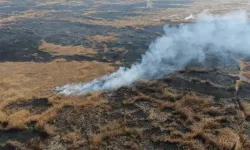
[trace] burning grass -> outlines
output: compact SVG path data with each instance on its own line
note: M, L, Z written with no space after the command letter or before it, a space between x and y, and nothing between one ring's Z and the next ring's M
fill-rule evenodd
M81 147L94 149L105 148L114 148L129 147L132 149L142 149L153 144L155 144L157 149L157 143L173 144L180 147L195 149L231 149L235 147L238 149L244 148L250 140L246 137L242 139L243 133L239 130L241 123L237 120L238 112L233 102L229 104L226 100L218 102L213 97L193 92L183 92L163 84L157 81L152 82L142 81L136 85L133 89L127 88L122 88L112 92L106 92L104 95L101 91L82 97L68 97L52 95L49 100L53 106L40 114L33 115L28 110L21 110L12 114L13 119L6 118L9 125L6 127L14 126L21 128L26 128L29 122L36 121L36 126L43 131L50 135L48 139L50 144L70 148L77 148ZM45 149L47 148L41 140L39 145ZM58 134L61 136L56 138ZM56 145L52 141L57 142Z
M100 98L98 98L100 94L93 94L88 96L84 98L78 97L72 97L70 100L66 97L60 96L56 96L53 90L56 86L74 82L86 82L94 79L95 78L113 71L115 69L108 64L96 62L61 62L39 63L15 63L8 62L4 63L1 63L0 68L1 72L0 77L1 75L0 85L1 83L0 92L1 99L0 102L0 122L7 122L9 123L7 128L24 128L26 124L32 121L36 121L43 126L51 117L56 115L56 111L65 105L79 105L77 106L97 105L103 101L105 101ZM45 97L49 98L49 103L52 107L45 111L40 114L34 114L29 112L34 108L29 108L32 106L27 106L26 110L25 102L30 103L28 102L35 97ZM16 103L18 105L24 105L25 107L20 107L19 111L12 113L10 113L14 111L8 111L7 105L8 106ZM4 109L11 114L7 115ZM21 100L22 104L18 104ZM87 99L84 101L81 99Z

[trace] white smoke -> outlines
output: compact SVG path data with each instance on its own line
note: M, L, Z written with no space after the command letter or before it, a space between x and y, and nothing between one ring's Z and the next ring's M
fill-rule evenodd
M88 83L80 84L72 84L61 87L57 87L57 92L62 94L71 95L73 94L80 95L99 90L111 90L130 85L140 79L146 79L159 78L167 74L172 73L182 68L192 60L203 62L207 54L213 54L220 57L227 56L227 53L237 54L250 55L250 26L246 12L237 12L221 16L218 15L204 14L199 15L195 23L183 24L177 28L173 28L166 26L164 28L165 34L157 39L150 45L148 50L142 57L141 61L131 66L131 68L126 68L122 67L117 71L109 75L104 76Z
M153 8L153 0L147 0L147 4L146 8Z

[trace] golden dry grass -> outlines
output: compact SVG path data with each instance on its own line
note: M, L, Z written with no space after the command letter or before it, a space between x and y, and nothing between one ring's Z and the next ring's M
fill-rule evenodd
M239 62L240 71L239 74L240 80L238 82L240 83L236 83L236 90L240 88L241 81L242 82L244 82L242 81L250 83L250 69L249 71L250 66L249 62L246 61L242 59L240 59Z
M23 128L27 122L34 120L38 121L37 125L43 126L50 118L55 116L57 111L65 105L75 105L79 106L98 105L106 101L99 97L102 92L93 93L88 96L84 97L73 97L69 98L64 96L60 96L56 95L54 91L55 87L64 85L70 83L87 82L92 80L95 78L114 71L114 67L110 66L111 65L106 63L92 62L60 62L38 63L28 62L30 63L17 63L8 62L0 64L0 105L0 122L9 122L9 128L14 127L19 128L17 127ZM34 97L44 97L49 98L50 102L53 106L41 114L32 115L28 110L22 110L8 116L2 110L9 104L14 103L21 100L26 101L31 99Z
M250 79L250 71L246 71L248 72L244 72L244 76L245 76Z
M96 51L90 48L87 48L83 46L64 46L58 45L51 43L49 43L44 40L42 40L41 43L40 47L39 45L39 50L42 51L49 53L56 56L65 55L71 56L72 55L81 55L92 56L96 54Z
M75 132L71 132L69 133L68 133L62 137L62 140L67 143L69 143L73 145L75 146L73 147L79 147L81 145L86 143L86 142L83 138L82 140L79 134L81 133Z
M22 20L31 19L41 18L43 17L47 18L53 14L54 13L60 12L61 11L51 10L35 10L29 9L29 10L21 12L15 13L13 15L9 15L6 17L0 18L0 23L3 24L10 24L15 23Z
M237 92L243 83L243 81L249 83L250 83L250 72L249 70L250 66L249 62L246 61L242 59L239 60L239 65L240 69L239 74L240 79L236 81L236 90ZM242 109L243 112L246 118L249 118L250 116L250 103L244 100L240 99L239 100L239 104Z
M231 131L233 130L229 128L225 128L221 130L220 130L219 134L217 136L216 142L219 146L220 148L225 149L230 149L234 147L234 145L237 145L238 148L242 146L238 145L240 144L239 140L240 140L239 134L238 136L234 131Z
M185 125L189 130L185 131L179 130L175 127L180 125L182 123L174 124L174 123L163 125L156 122L155 124L163 130L169 130L169 136L163 135L153 136L152 140L156 142L161 142L180 143L187 146L191 149L206 149L206 145L213 145L220 149L232 149L234 146L238 150L242 149L242 144L246 143L240 139L241 134L238 133L241 131L237 131L231 128L226 128L221 126L221 122L222 122L231 118L227 116L218 116L219 113L225 111L221 108L214 107L214 102L212 97L208 97L200 96L194 93L187 93L180 99L174 102L170 105L175 113L171 113L168 117L165 113L165 117L158 115L161 113L153 111L149 111L149 119L154 120L161 122L165 122L166 120L160 118L167 118L171 119L171 115L176 114L181 115L174 121L179 120L180 117L185 120ZM205 141L202 145L199 140ZM156 117L150 117L151 115L156 115ZM208 113L211 115L204 115Z
M242 108L245 115L245 117L250 119L250 103L249 102L244 100L240 100L240 102L241 108Z
M106 125L101 128L101 133L92 135L92 148L94 149L98 149L103 139L107 138L108 137L113 137L121 135L128 133L137 135L137 136L141 137L141 130L137 128L129 128L125 126L118 121L113 121Z
M101 35L98 35L94 36L88 37L89 40L94 41L100 43L104 43L102 42L107 43L117 41L117 37L115 36L110 35L106 36Z

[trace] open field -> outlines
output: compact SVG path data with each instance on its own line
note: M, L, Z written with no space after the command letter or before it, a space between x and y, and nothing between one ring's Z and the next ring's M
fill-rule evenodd
M212 149L219 150L233 150L250 149L250 58L239 58L228 63L208 56L204 64L192 63L181 70L157 80L141 80L128 87L124 87L111 91L99 91L90 93L84 96L65 96L56 93L55 87L71 83L85 83L102 76L116 71L121 66L129 67L134 63L139 61L151 42L163 33L162 29L165 24L178 27L180 23L192 23L195 17L202 12L207 11L216 14L222 14L233 11L250 10L250 3L246 0L213 0L209 1L201 0L157 0L153 1L141 0L71 0L12 0L8 1L0 0L0 149L49 149L54 150L79 149L162 149L177 150L181 149L202 150Z

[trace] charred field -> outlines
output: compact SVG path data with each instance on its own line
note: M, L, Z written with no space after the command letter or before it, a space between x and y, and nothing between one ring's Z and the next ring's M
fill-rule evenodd
M197 14L207 8L213 13L218 14L243 9L247 1L242 0L216 1L209 2L201 0L180 0L176 1L168 0L156 0L152 2L144 0L93 0L70 1L64 0L41 1L29 0L14 0L8 1L0 0L0 140L0 149L6 150L13 149L49 149L53 150L80 149L136 149L180 150L184 149L197 150L232 150L250 149L250 59L241 57L227 61L221 60L211 55L207 57L204 63L191 62L179 71L154 80L141 80L128 87L124 87L110 91L98 91L82 96L66 96L55 93L55 87L73 83L85 83L102 76L116 71L120 66L129 67L140 60L142 55L146 52L151 42L164 33L162 29L164 25L177 27L181 24L187 24L193 22L185 17Z

